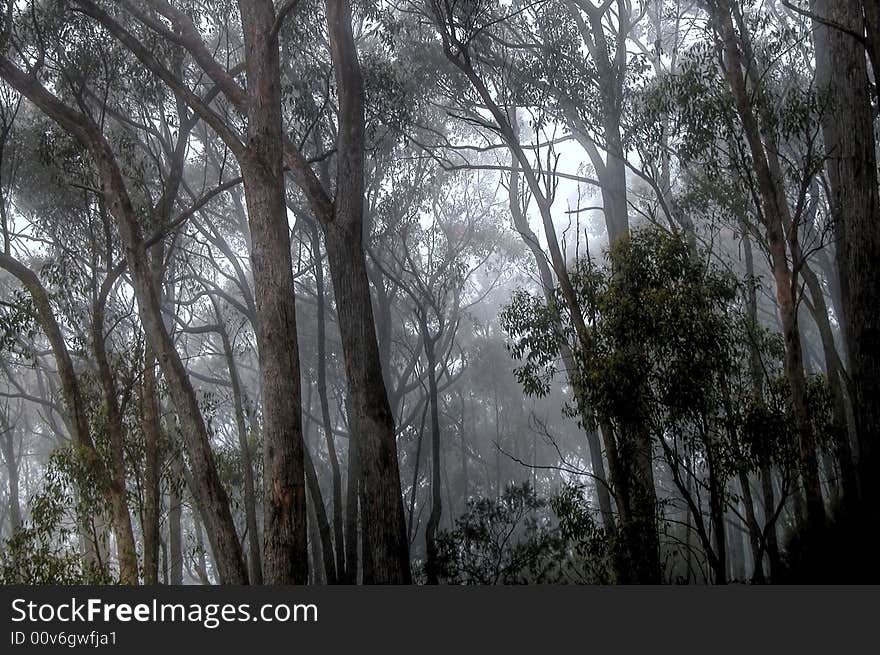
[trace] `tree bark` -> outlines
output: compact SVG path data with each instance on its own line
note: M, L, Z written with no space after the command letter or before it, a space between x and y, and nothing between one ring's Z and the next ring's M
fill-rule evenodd
M267 584L306 584L308 580L307 532L300 377L290 239L285 200L279 54L274 8L270 0L240 0L239 5L244 35L248 98L247 147L238 159L243 179L252 246L251 259L257 314L256 334L260 361L260 376L264 414L263 449L264 468L263 573Z
M337 143L337 183L332 215L321 211L321 202L313 203L323 228L336 301L348 389L347 409L351 438L357 441L358 474L361 487L360 500L364 543L368 545L374 578L376 583L409 584L411 575L394 425L379 354L363 242L365 129L364 124L364 86L352 30L349 0L327 0L326 9L331 54L338 92L339 128Z
M837 262L840 277L855 425L859 448L859 480L868 506L876 508L880 493L877 474L880 449L880 346L880 210L874 121L864 47L851 36L841 30L816 21L814 25L817 85L821 93L828 95L822 118L823 133L828 156L827 169L831 187ZM856 1L812 0L814 14L862 34L865 23L874 48L879 48L880 12L874 0L864 0L864 18Z
M426 526L426 572L428 584L435 585L439 583L436 538L436 534L442 516L440 427L439 418L439 402L436 375L436 363L435 348L436 338L431 335L424 314L419 319L421 336L426 357L431 426L431 509Z
M16 456L14 442L15 432L4 416L2 422L2 431L0 431L0 446L7 471L8 498L11 532L12 536L19 529L22 523L20 495L19 467L21 458Z

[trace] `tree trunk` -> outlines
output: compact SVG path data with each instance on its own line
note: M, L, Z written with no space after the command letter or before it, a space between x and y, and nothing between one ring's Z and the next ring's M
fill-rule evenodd
M411 579L399 474L394 423L382 374L373 320L370 293L366 272L360 222L339 221L325 227L325 240L333 283L345 365L348 395L346 405L351 440L357 453L358 469L354 473L362 488L360 499L363 530L368 531L377 583L407 584ZM353 471L349 470L350 486Z
M322 427L327 445L331 469L333 501L333 529L334 533L337 577L344 579L346 566L344 540L344 527L342 493L342 479L330 412L327 385L326 318L324 272L321 254L321 245L317 225L311 232L311 243L314 262L317 323L317 390L321 409Z
M724 485L718 474L716 458L712 453L712 445L705 439L706 445L708 473L709 494L710 516L714 541L715 558L713 559L714 577L714 583L720 585L727 584L727 568L728 564L724 504Z
M307 448L304 453L305 457L305 470L308 487L308 495L311 501L312 507L309 514L314 520L319 543L315 545L320 547L320 559L323 565L323 579L326 584L337 584L337 573L333 548L333 539L330 524L327 516L320 485L314 463ZM317 559L313 556L313 561L317 564ZM314 577L318 577L317 570Z
M16 456L14 443L15 432L4 417L2 424L3 428L0 437L0 446L7 471L8 495L8 501L10 516L11 535L15 534L22 524L20 497L19 468L21 458Z
M738 474L748 533L750 546L754 562L751 580L756 584L764 584L766 580L763 565L763 549L761 545L761 529L756 517L754 500L748 473L742 469Z
M376 583L409 584L411 575L393 417L382 373L363 244L364 162L365 135L364 120L364 87L351 22L351 9L348 0L327 0L326 9L331 54L338 92L339 116L339 135L337 141L337 186L332 215L320 213L336 302L348 388L347 409L351 438L358 441L356 448L359 467L360 501L364 542L368 547L374 577Z
M257 505L253 466L250 450L242 396L241 384L233 349L227 332L217 305L215 304L215 311L219 325L219 332L230 378L234 412L240 452L242 459L245 513L248 536L248 562L250 583L254 585L263 585L263 580L260 543L257 521Z
M160 451L162 440L160 421L160 406L158 397L154 355L147 345L144 360L145 364L142 387L142 404L143 428L145 445L144 496L143 540L144 544L144 582L148 585L158 584L159 549L160 479Z
M799 461L805 494L807 523L812 529L824 525L825 513L821 490L816 450L809 421L801 344L797 318L796 277L792 273L787 259L786 228L792 223L781 179L774 176L743 72L746 66L741 49L742 44L734 27L729 0L714 0L708 5L719 31L723 50L725 75L733 95L735 108L740 118L752 157L761 203L762 214L770 256L785 345L785 370L790 384L794 417L799 443ZM791 234L792 243L796 242L797 234Z
M436 376L435 338L430 335L427 323L423 315L419 317L421 334L426 357L431 424L431 510L426 526L426 572L428 584L435 585L439 583L436 538L436 533L439 526L442 514L440 443L439 403Z
M182 532L182 500L179 485L182 481L174 479L169 484L168 513L168 532L169 570L168 581L170 585L181 585L183 581L183 555Z
M806 283L813 301L809 308L819 332L823 349L826 378L832 397L833 433L832 437L835 454L840 472L839 487L845 500L858 498L858 487L854 462L850 444L842 372L824 296L819 280L808 263L804 263L801 274Z
M837 259L840 276L855 424L859 448L859 480L868 506L876 508L880 493L877 474L880 433L880 343L880 212L874 121L864 47L847 33L819 22L814 22L817 87L830 98L822 117L823 134L828 155L827 171L830 179ZM813 0L811 5L815 14L862 34L865 23L858 3L850 1ZM876 66L880 13L874 0L864 0L864 11Z
M274 9L271 0L241 0L239 4L244 34L248 95L248 146L239 160L244 186L252 246L251 259L257 314L256 330L264 416L263 445L264 472L263 569L267 584L306 584L308 580L307 532L300 378L290 240L285 198L279 55Z

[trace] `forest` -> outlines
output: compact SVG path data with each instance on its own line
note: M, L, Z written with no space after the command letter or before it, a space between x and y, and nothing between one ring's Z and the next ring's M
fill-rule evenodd
M673 584L862 583L880 581L880 186L880 5L874 0L1 0L0 36L0 584L242 585L365 584Z

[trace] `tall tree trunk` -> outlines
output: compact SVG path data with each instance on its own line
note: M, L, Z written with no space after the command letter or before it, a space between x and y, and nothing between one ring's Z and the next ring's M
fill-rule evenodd
M724 72L733 95L735 109L740 118L752 158L761 202L761 214L766 234L785 344L785 369L791 390L793 411L798 438L800 471L805 495L807 524L812 528L824 526L825 516L815 444L809 422L806 394L806 385L797 313L797 281L788 264L786 229L792 222L783 186L783 180L774 175L744 74L751 61L744 61L742 49L746 35L738 36L733 21L730 0L713 0L708 5L720 35L724 61ZM794 246L797 239L797 234L789 234ZM794 258L800 253L792 252Z
M112 523L116 536L121 582L134 585L138 583L138 568L136 547L127 500L124 452L125 430L115 380L115 374L109 362L104 331L104 317L107 298L115 276L108 276L105 280L93 307L92 326L93 350L97 363L99 377L104 400L110 444L110 479Z
M810 266L805 261L800 274L805 281L812 300L809 308L820 334L824 357L826 378L832 397L833 434L832 439L835 455L840 472L839 488L844 498L854 499L858 497L858 487L855 467L849 439L849 433L846 409L846 399L844 395L842 369L836 347L824 295L818 278Z
M168 505L168 541L169 561L168 566L169 572L168 579L169 585L181 585L183 581L183 554L182 531L182 508L183 502L179 487L180 481L173 479L169 482Z
M840 276L855 425L859 448L859 480L869 507L877 508L880 497L879 469L880 451L880 341L880 210L874 121L864 47L844 31L817 21L814 25L817 87L830 98L822 117L823 134L828 157L827 169L831 187L837 262ZM811 0L813 12L823 18L861 34L866 24L876 59L880 27L880 10L874 0L864 0L864 18L856 1Z
M279 53L274 7L270 0L240 0L239 6L244 34L248 97L248 146L239 161L243 179L252 246L251 258L257 314L256 330L264 416L263 445L264 472L263 573L267 584L306 584L308 580L307 531L300 377L290 239L285 199Z
M348 0L327 0L326 9L331 55L338 92L339 116L339 134L337 142L337 185L332 214L320 214L337 307L348 390L347 409L351 439L357 441L358 474L361 490L360 501L364 542L368 546L375 582L405 584L411 581L410 563L399 471L394 421L383 376L375 328L363 240L365 130L364 123L364 86L352 29L351 7Z
M366 272L360 223L339 221L325 227L325 240L332 277L344 357L348 392L346 406L351 440L357 455L358 470L353 473L363 489L360 498L363 529L369 531L377 583L408 583L411 579L399 474L394 423L383 378L374 328L369 287ZM349 470L350 486L353 471Z
M323 565L323 581L327 584L337 584L337 573L333 548L333 538L315 466L308 449L305 449L305 469L308 487L308 495L311 500L312 507L309 513L310 519L314 520L318 539L316 547L320 549L320 560ZM312 560L317 563L314 554ZM317 570L314 577L318 577Z
M763 554L764 550L761 545L761 535L762 531L757 519L753 495L748 473L741 469L738 474L750 546L753 559L753 571L751 579L754 584L764 584L766 580L763 564Z
M714 543L715 556L714 561L714 584L727 584L727 569L728 565L724 502L724 485L719 476L717 460L712 453L713 449L707 438L705 441L707 456L710 513Z
M461 514L467 513L468 506L470 482L469 465L469 457L467 445L465 402L463 394L459 391L458 393L461 407L460 426L460 454L461 476L462 480L461 485Z

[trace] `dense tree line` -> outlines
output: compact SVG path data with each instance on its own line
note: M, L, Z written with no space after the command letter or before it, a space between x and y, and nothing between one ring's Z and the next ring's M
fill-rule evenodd
M0 496L0 581L242 584L429 583L699 583L872 580L878 576L880 393L880 215L877 154L880 113L880 13L874 0L406 0L402 3L343 0L7 0L0 33Z

